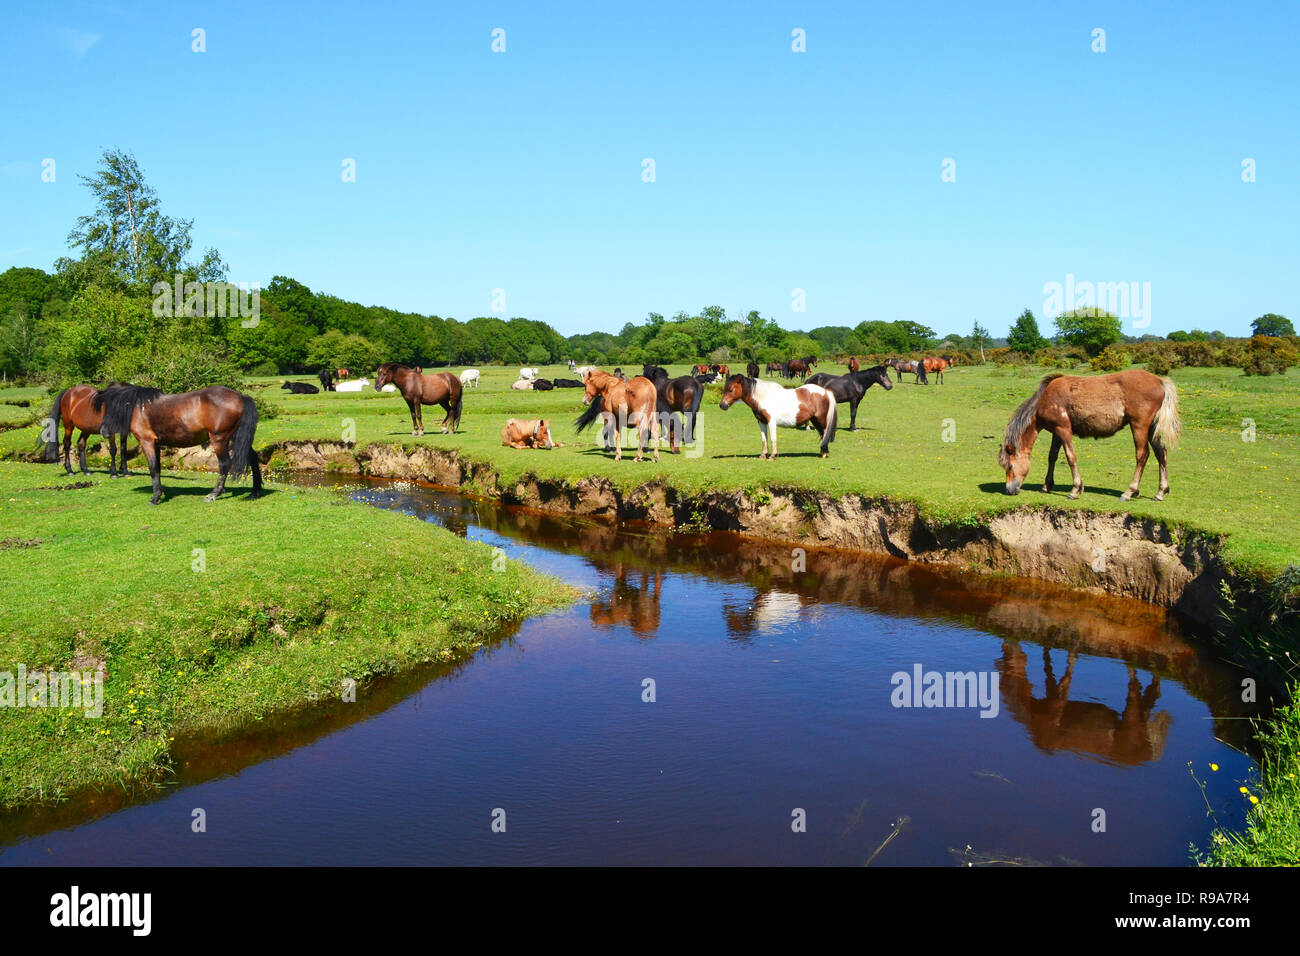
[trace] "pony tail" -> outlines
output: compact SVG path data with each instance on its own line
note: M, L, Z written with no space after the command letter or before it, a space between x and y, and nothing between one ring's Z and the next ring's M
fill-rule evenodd
M458 377L454 375L450 376L455 380L456 395L451 410L453 417L451 424L451 431L454 433L459 426L462 412L464 388Z
M588 406L585 412L576 419L574 423L576 431L580 433L600 416L603 409L603 395L597 395Z
M241 395L242 403L242 412L232 440L231 455L231 463L229 473L231 477L238 478L247 470L254 455L252 445L258 421L258 413L254 399L247 395Z
M829 408L827 418L827 425L821 447L825 448L834 440L837 428L838 414L837 406L838 404L834 395L828 392Z
M1178 396L1176 386L1170 378L1161 378L1164 389L1164 397L1157 414L1154 433L1156 439L1168 449L1172 449L1176 446L1181 434L1181 424L1178 406Z
M58 437L60 428L62 399L67 390L65 389L57 394L54 399L53 404L47 419L52 421L54 440L45 443L44 457L46 462L55 462L59 460L58 448L59 444Z

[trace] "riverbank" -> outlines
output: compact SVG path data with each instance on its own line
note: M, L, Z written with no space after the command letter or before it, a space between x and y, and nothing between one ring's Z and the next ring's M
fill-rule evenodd
M203 502L212 477L201 473L166 475L167 499L157 508L148 507L148 476L111 481L103 472L68 479L53 467L7 462L0 466L0 576L8 583L5 614L0 618L0 672L51 670L103 676L102 717L87 718L83 709L5 706L0 732L0 807L56 802L81 789L146 789L168 776L176 743L195 736L213 738L321 701L364 697L369 680L466 655L513 621L567 604L574 596L567 586L447 531L348 501L328 492L269 484L264 499L249 501L247 478L216 503Z

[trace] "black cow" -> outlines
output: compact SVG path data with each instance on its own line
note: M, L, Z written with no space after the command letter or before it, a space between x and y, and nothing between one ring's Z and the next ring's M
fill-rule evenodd
M317 387L308 383L296 382L284 382L280 388L289 390L292 394L316 394L321 390Z
M533 390L538 391L542 391L551 390L555 387L552 381L542 378L533 379Z
M552 381L554 388L585 388L584 383L578 380L558 378Z

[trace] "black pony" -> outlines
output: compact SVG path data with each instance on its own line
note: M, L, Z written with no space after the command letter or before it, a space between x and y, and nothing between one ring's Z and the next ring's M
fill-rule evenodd
M856 414L859 403L867 390L874 384L879 384L886 390L891 390L893 386L886 366L881 365L840 376L833 376L827 373L818 373L808 378L806 384L818 385L824 388L834 396L837 402L849 402L851 407L851 418L848 431L856 430Z
M646 376L655 386L657 393L656 410L660 423L667 426L671 453L676 453L681 443L692 443L699 409L705 392L704 383L696 376L687 375L670 379L666 370L657 366L645 366ZM679 430L673 413L681 413L682 426ZM716 377L716 373L709 373L710 380Z
M333 372L328 369L323 369L318 376L322 389L326 391L335 391L334 378Z

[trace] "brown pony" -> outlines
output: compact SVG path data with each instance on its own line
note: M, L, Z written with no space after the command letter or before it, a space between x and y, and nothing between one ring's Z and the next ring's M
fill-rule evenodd
M927 357L922 360L923 367L927 373L934 372L938 372L938 383L943 385L944 371L952 365L947 359L940 357Z
M56 396L48 417L51 440L46 442L46 461L62 460L68 475L73 475L70 456L72 434L77 429L82 430L77 445L80 468L83 474L90 474L86 461L87 435L92 432L99 433L104 419L103 407L95 407L95 399L100 391L91 385L78 385L61 392ZM116 461L117 447L117 435L121 434L122 450L121 476L130 475L126 465L127 429L107 435L110 453L110 477L118 477ZM63 450L61 457L58 451L58 433L60 422L64 427Z
M204 500L213 501L223 492L228 475L238 478L251 467L253 478L251 498L256 499L261 493L261 478L258 460L252 448L258 416L254 398L223 386L213 386L181 394L163 394L157 390L125 385L113 385L98 394L93 405L104 414L103 429L117 433L129 423L129 429L139 442L140 450L148 465L153 485L152 505L158 504L162 496L159 447L188 447L208 442L219 463L219 477L216 485Z
M657 463L659 456L659 434L657 414L658 392L654 383L644 376L635 376L625 382L602 370L592 370L586 375L584 403L589 407L574 423L579 433L603 414L607 420L606 430L607 446L612 437L616 461L622 458L622 444L619 429L621 425L636 425L638 438L636 461L642 461L645 444L652 443L652 459Z
M378 391L391 382L395 385L407 403L410 410L414 436L423 436L422 405L440 405L448 412L441 425L441 433L454 433L459 424L462 412L462 384L458 376L448 373L422 374L420 367L413 368L390 361L378 367L374 388Z
M848 361L847 365L850 372L856 372L860 370L860 365L858 359L852 355Z
M1083 489L1073 444L1073 437L1109 438L1127 424L1131 429L1135 446L1136 468L1130 487L1119 497L1126 502L1139 494L1139 485L1150 450L1154 450L1159 465L1160 486L1154 500L1162 500L1169 490L1166 453L1176 445L1181 429L1175 383L1144 370L1132 369L1102 376L1070 376L1056 373L1045 376L1036 392L1020 406L1008 424L998 461L1006 473L1006 491L1017 495L1030 467L1030 456L1040 430L1049 430L1053 435L1044 487L1045 493L1053 490L1053 473L1058 454L1063 447L1074 479L1069 499L1076 499Z

